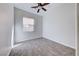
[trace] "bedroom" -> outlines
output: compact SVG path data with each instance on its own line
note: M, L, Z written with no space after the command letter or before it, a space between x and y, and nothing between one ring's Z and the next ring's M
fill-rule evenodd
M76 54L76 45L75 41L76 43L75 37L76 39L75 33L75 29L76 31L75 27L76 25L75 26L76 19L75 21L76 15L75 17L76 13L76 4L74 3L51 3L43 7L48 11L45 11L40 8L42 7L35 8L31 8L32 6L36 6L39 4L35 3L17 3L11 4L3 3L5 4L0 4L0 28L1 26L0 31L0 55L4 55L9 56L7 55L14 56L75 56ZM38 9L40 9L40 10L37 14Z

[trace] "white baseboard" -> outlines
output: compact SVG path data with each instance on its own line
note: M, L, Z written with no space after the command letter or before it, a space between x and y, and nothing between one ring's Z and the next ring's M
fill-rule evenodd
M75 48L66 44L63 43L55 40L49 39L49 38L44 36L43 38L48 39L50 40L58 43L71 48L75 50Z
M12 48L10 47L6 47L8 48L4 48L0 49L0 56L9 56L9 54Z
M41 37L37 37L32 39L22 40L24 41L18 41L14 43L14 45L25 42L29 40L38 39L42 38L42 35Z

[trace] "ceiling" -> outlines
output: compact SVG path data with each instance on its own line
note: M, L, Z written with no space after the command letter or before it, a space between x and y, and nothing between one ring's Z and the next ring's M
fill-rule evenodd
M46 12L42 10L41 9L39 13L37 13L37 10L33 8L30 7L35 6L38 4L36 3L14 3L14 7L21 9L25 11L33 13L39 15L43 16L46 15L50 10L52 12L54 8L59 6L62 5L63 7L63 4L57 3L50 3L49 5L45 6L44 7L48 10Z
M42 10L41 9L39 13L37 13L37 9L34 9L30 7L38 5L35 3L15 3L14 5L15 7L23 10L26 11L39 15L43 16L46 12ZM50 4L44 7L48 10L48 8L50 5Z

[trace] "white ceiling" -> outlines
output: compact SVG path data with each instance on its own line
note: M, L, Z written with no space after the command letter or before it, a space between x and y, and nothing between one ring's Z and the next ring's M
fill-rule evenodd
M35 3L15 3L14 5L15 7L29 12L39 15L43 16L46 12L42 10L41 9L39 13L37 13L37 9L34 9L30 7L38 5ZM48 10L48 8L50 5L50 4L44 7Z
M14 3L14 7L21 9L25 11L33 13L39 15L43 16L47 14L47 12L51 10L52 13L53 9L54 8L61 5L63 6L63 4L57 3L52 3L46 6L45 5L45 9L47 9L47 11L46 12L42 10L41 9L39 13L37 13L37 9L34 9L30 7L35 6L38 4L36 3Z

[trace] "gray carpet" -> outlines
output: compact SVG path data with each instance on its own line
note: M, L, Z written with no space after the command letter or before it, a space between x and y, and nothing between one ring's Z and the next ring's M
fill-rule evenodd
M33 40L28 40L25 42L21 43L21 45L14 47L11 51L9 55L10 56L75 56L75 50L71 48L64 46L58 43L54 42L50 40L44 39L35 39Z

